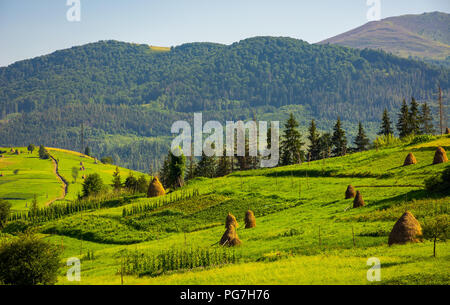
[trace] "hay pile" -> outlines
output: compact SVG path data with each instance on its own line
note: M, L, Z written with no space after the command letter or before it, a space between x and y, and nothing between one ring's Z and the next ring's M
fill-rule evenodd
M247 229L256 227L256 220L253 211L249 210L246 212L245 219L245 228Z
M407 210L400 218L395 224L389 236L388 244L390 246L394 244L404 244L408 242L417 242L420 240L416 237L420 237L422 234L422 230L420 225L416 218L409 212Z
M219 243L223 246L227 246L231 247L240 245L241 243L240 239L238 237L236 232L236 228L232 225L230 225L225 232L222 237Z
M238 226L238 224L235 217L230 213L229 212L226 218L226 230L221 239L218 243L223 246L227 246L231 247L240 245L242 243L241 242L237 234L236 229Z
M356 194L353 204L353 208L357 208L362 207L365 205L363 198L359 190L358 192L357 190Z
M436 151L434 158L433 165L438 164L444 163L448 162L448 159L445 150L441 147L439 147Z
M345 193L345 199L350 199L355 197L356 196L356 192L353 186L351 185L349 185Z
M404 165L402 166L407 166L417 164L417 161L415 157L412 153L409 153L404 162Z
M226 218L226 221L225 228L229 228L232 225L236 228L240 227L239 226L239 225L236 220L235 216L230 213L229 212Z
M164 196L166 193L163 186L157 177L154 177L154 178L150 184L148 190L147 197L152 198L150 197L155 197Z

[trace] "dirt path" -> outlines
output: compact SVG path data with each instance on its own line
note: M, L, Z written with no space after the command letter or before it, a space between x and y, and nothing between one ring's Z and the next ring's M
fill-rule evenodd
M57 177L60 182L62 183L63 187L63 192L62 196L55 199L53 199L45 204L45 206L48 206L58 200L64 199L67 194L68 188L68 184L66 180L60 175L59 170L59 166L58 162L54 157L50 155L51 160L52 158L52 162L54 165L54 173Z

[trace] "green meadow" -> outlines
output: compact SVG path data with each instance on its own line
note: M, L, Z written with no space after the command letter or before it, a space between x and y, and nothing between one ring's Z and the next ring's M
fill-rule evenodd
M66 277L67 267L61 269L59 284L122 284L209 284L450 284L450 247L448 242L437 242L437 257L433 257L433 242L426 240L414 244L387 246L388 236L398 218L408 209L420 222L446 212L450 197L428 192L424 187L424 180L441 174L449 164L432 165L436 148L441 146L450 151L450 136L443 136L428 142L413 145L405 143L360 153L292 166L236 172L226 177L213 179L197 178L163 198L147 198L142 194L123 194L111 201L102 202L101 208L66 215L57 219L39 221L38 230L44 238L62 248L64 260L75 256L82 260L81 283L69 282ZM13 192L25 197L36 191L42 203L46 192L57 198L61 187L54 176L52 163L24 154L17 156L6 154L0 161L2 171L7 179L17 179L0 185L0 198L13 197ZM93 160L67 151L50 149L50 153L59 161L61 173L70 183L66 201L73 200L81 189L82 178L72 184L71 168L83 162L87 173L98 172L107 184L111 183L114 166L98 164ZM217 244L225 230L225 218L229 212L236 216L239 225L237 233L243 245L225 250ZM362 193L366 206L356 209L352 209L353 200L345 200L344 194L349 183ZM367 281L368 259L375 257L381 261L381 282ZM244 229L244 216L248 208L255 212L256 228ZM410 151L418 159L418 164L404 167L403 162ZM31 184L35 175L43 175L39 181L41 192ZM27 199L10 199L17 210ZM18 176L12 175L12 170L20 165L21 169ZM128 170L121 169L122 181L128 174ZM124 217L124 209L136 211ZM143 205L154 205L153 209L143 210ZM8 183L17 188L9 190Z

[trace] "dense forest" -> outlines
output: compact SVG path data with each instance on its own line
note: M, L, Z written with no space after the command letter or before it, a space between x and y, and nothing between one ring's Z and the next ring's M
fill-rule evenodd
M153 51L149 46L110 41L103 41L56 52L49 55L18 62L0 69L0 145L26 145L30 142L80 150L80 124L86 125L86 143L92 147L94 154L114 156L119 164L142 170L160 166L160 161L167 152L171 124L178 119L190 119L193 111L203 111L206 119L228 120L245 119L270 113L272 119L291 106L307 110L302 115L308 118L318 118L318 128L324 130L333 128L326 123L340 116L343 122L355 128L359 120L371 125L380 120L384 108L393 113L399 109L403 99L413 96L419 101L429 101L433 109L438 83L443 88L445 98L449 82L449 70L432 66L421 62L400 58L381 51L352 49L328 45L313 45L292 38L258 37L241 41L228 46L209 43L194 43L172 48L169 52Z

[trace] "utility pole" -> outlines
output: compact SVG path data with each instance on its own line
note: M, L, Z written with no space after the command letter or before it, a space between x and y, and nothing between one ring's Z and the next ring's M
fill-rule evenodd
M441 135L443 135L444 127L445 129L444 122L444 109L442 99L442 90L440 86L440 84L438 88L439 92L438 99L439 104L440 116L440 131Z

